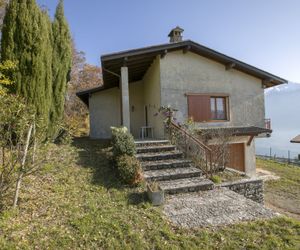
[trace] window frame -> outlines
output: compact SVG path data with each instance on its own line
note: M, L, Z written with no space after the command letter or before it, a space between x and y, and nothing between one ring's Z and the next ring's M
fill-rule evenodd
M213 109L212 111L212 106L210 106L211 118L210 121L215 121L213 122L220 121L229 121L228 116L228 96L210 96L210 105L213 103L211 101L213 98L214 102L214 108L215 106L214 115L216 117L212 117ZM218 108L217 102L218 98L221 99L222 99L224 110L225 119L216 119Z
M212 116L209 120L205 121L194 121L197 123L212 123L225 122L229 122L231 118L230 113L230 95L226 93L185 93L185 96L204 96L208 96L210 101L209 106L210 104L210 111L209 109L210 115L212 111L211 108L211 98L224 98L225 110L226 119L212 119ZM189 106L188 108L188 113L189 111ZM189 114L188 115L189 117Z

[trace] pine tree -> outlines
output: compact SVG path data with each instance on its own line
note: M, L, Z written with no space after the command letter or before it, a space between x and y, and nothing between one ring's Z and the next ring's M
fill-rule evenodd
M13 91L25 97L28 102L33 103L39 115L44 121L45 125L49 125L49 116L52 103L52 58L53 54L52 45L52 31L51 22L49 16L38 7L35 0L11 0L7 7L7 11L4 18L2 33L1 50L1 61L10 60L17 63L17 70L14 71L12 78L15 84Z
M72 57L72 42L69 28L68 24L64 15L64 7L63 0L60 1L57 7L54 19L52 26L53 34L53 60L52 64L53 80L53 103L51 111L51 124L54 126L58 124L62 121L64 112L65 94L66 94L68 77L71 69ZM52 129L55 130L55 128Z

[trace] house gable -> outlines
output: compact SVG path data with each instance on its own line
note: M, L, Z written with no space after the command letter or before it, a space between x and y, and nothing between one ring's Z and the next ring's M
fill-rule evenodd
M183 53L180 51L176 51L167 54L161 61L161 86L162 90L161 97L163 106L171 105L174 108L178 109L177 118L183 123L188 117L188 94L205 94L215 96L219 94L228 96L228 108L230 112L230 119L226 121L211 123L201 123L201 126L244 126L249 125L263 127L265 115L264 110L264 90L262 87L260 79L234 69L226 70L223 65L215 61L191 52Z

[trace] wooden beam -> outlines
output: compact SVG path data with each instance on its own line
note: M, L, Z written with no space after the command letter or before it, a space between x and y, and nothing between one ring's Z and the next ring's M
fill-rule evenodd
M151 65L152 61L143 63L129 64L128 62L127 67L131 70L137 68L145 67L149 67ZM118 70L120 69L116 67L118 66L113 66L115 67L108 67L110 68L105 67L105 68L110 70L114 72L120 71Z
M160 56L162 60L165 56L166 56L168 51L166 50L164 50L161 54Z
M131 62L138 61L138 60L142 61L151 60L155 59L156 57L159 53L150 53L152 54L148 54L137 56L131 56L127 57L128 61L128 63ZM103 65L107 68L111 67L109 66L117 65L119 66L123 64L124 58L119 58L121 59L112 60L114 61L103 62Z
M254 138L254 135L251 135L247 143L247 146L250 146Z
M269 84L272 83L273 79L269 78L267 79L262 80L262 87L264 90L267 86L268 87Z
M191 48L191 46L190 45L186 46L183 50L183 53L186 54Z
M236 66L236 64L232 62L229 63L225 65L226 70L230 70Z
M128 57L124 57L123 60L123 67L126 67L128 63Z
M154 57L148 57L150 58L138 59L134 60L132 59L128 59L127 64L127 66L130 66L135 64L146 63L152 63L154 59ZM118 68L119 69L122 64L122 62L116 62L114 63L108 64L104 64L104 67L108 69Z
M120 78L120 75L112 71L108 70L104 68L103 69L102 67L103 71L105 71L119 78Z

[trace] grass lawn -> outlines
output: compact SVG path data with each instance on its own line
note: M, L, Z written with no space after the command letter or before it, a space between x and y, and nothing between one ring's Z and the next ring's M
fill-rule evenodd
M300 167L285 164L277 163L272 161L257 159L257 167L267 170L271 172L280 177L280 179L278 180L267 181L265 184L265 200L268 205L282 213L300 220Z
M219 228L211 228L195 230L187 230L173 227L163 216L160 208L152 207L147 201L143 192L143 187L131 189L122 185L117 179L107 159L108 154L107 143L85 139L76 139L72 146L53 146L52 150L56 150L56 158L38 175L26 179L21 195L19 210L6 212L0 215L0 249L141 249L300 249L300 223L295 220L282 217L267 221L260 221Z

